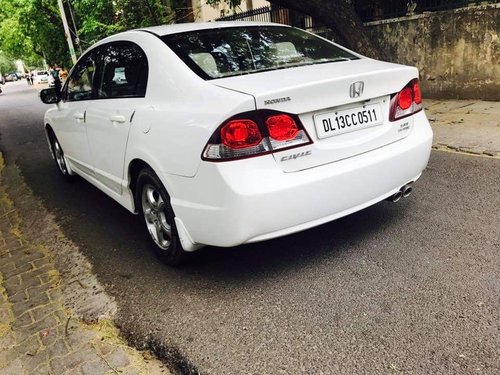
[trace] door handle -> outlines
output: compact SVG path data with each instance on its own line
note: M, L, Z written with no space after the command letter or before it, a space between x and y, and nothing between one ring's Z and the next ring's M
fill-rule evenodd
M109 117L110 121L113 122L120 123L124 123L126 120L124 116L120 115L113 115Z
M74 118L77 120L84 120L85 118L85 117L84 113L83 113L78 112L74 113Z

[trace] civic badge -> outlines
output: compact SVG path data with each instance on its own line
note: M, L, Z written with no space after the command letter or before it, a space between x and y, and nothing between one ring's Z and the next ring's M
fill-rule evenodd
M353 83L352 83L350 87L350 96L351 98L355 98L359 97L363 94L364 86L364 82L362 81L358 81Z

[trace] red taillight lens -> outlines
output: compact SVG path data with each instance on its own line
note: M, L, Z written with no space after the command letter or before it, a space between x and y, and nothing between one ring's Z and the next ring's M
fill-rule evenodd
M416 80L413 82L413 86L414 100L416 104L420 104L422 103L422 99L420 85L418 80Z
M239 149L258 145L263 139L257 124L254 121L242 119L243 120L235 120L231 121L221 128L221 139L223 144L233 149Z
M274 115L276 116L271 116L266 119L265 123L267 127L270 137L278 141L282 141L294 139L299 131L298 127L293 118L287 115Z
M418 79L413 79L398 93L394 95L391 100L391 107L389 117L389 121L395 121L406 117L414 114L422 110L422 98L419 81Z
M411 107L413 100L413 93L411 88L409 87L405 87L398 95L398 103L399 107L403 110L405 110Z
M255 110L236 115L224 122L211 136L202 154L202 159L208 161L225 161L259 156L297 147L308 145L312 142L297 115L270 110Z

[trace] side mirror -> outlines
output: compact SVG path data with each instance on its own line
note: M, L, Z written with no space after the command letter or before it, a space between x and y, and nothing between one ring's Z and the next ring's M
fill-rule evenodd
M59 92L54 88L49 88L41 90L40 94L40 98L43 103L48 104L57 104L61 99L60 92Z

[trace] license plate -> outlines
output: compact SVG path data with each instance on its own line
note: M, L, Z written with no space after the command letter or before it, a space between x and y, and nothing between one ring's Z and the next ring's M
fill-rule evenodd
M383 120L381 109L379 104L372 104L345 110L342 110L315 115L314 120L317 134L320 139L338 135L382 124Z

